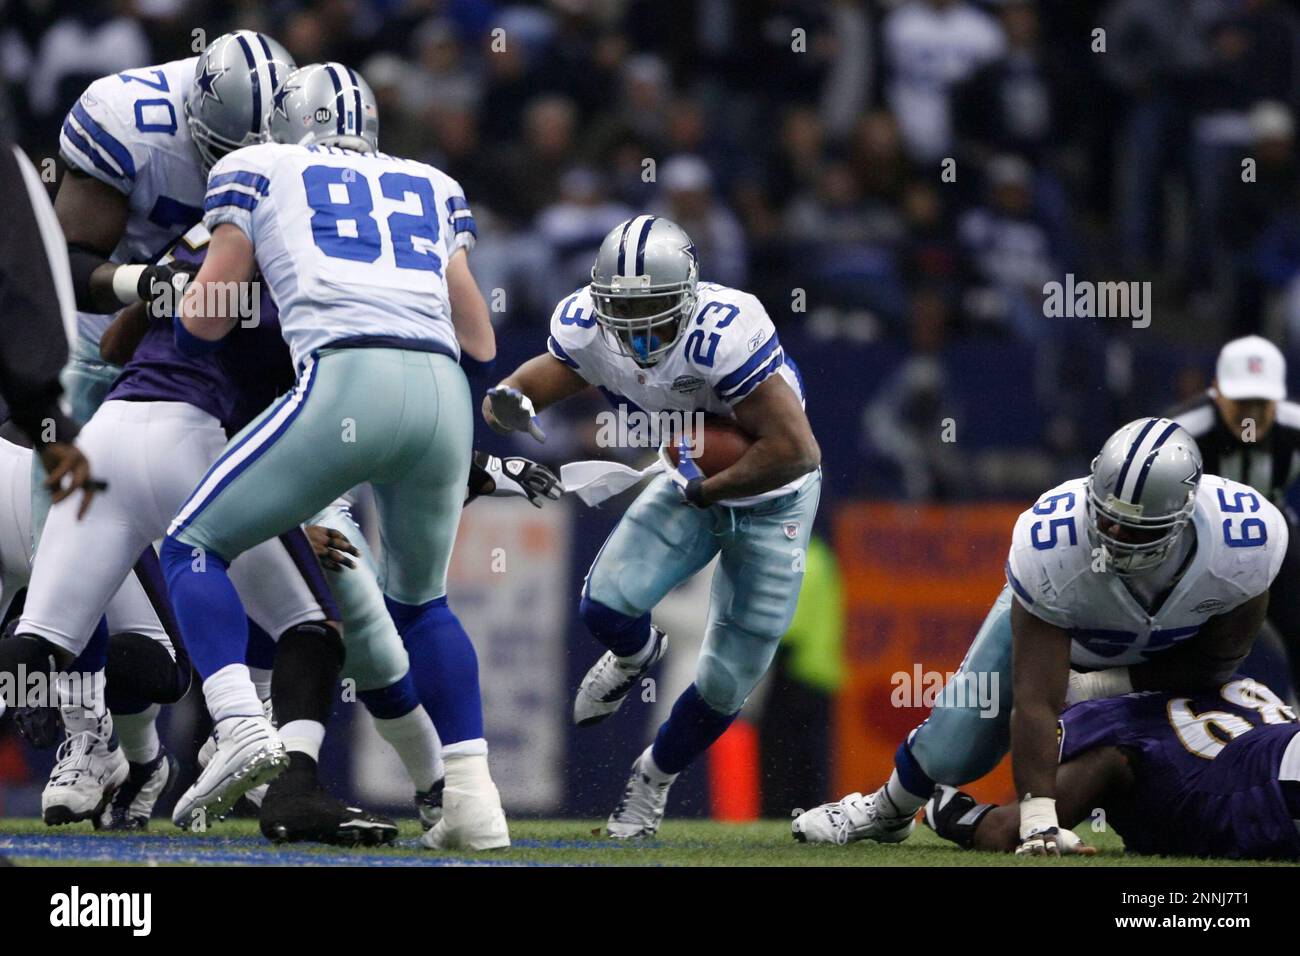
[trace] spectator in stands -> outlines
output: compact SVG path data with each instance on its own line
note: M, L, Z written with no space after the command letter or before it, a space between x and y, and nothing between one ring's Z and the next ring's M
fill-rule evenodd
M696 246L701 264L701 279L739 288L746 286L747 252L745 237L738 220L715 195L713 175L706 164L697 156L683 155L670 158L659 166L658 179L662 192L651 208L652 213L670 218L685 230Z
M951 95L954 87L971 76L979 68L1002 54L1006 42L998 23L979 8L963 0L907 0L886 16L883 26L883 42L887 75L886 100L900 126L908 154L917 162L933 163L951 154L952 136Z

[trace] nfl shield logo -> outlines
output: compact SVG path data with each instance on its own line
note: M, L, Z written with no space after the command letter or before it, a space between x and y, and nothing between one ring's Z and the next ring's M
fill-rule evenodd
M799 523L791 521L783 523L783 532L788 539L793 540L797 537L799 529Z
M1262 374L1264 369L1264 362L1262 357L1258 356L1249 356L1247 362L1248 372L1255 375Z

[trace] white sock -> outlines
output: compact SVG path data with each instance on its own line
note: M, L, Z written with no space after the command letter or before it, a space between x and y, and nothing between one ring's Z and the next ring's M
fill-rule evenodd
M107 713L105 701L105 672L101 670L93 673L60 673L57 677L57 689L59 705L65 727L70 734L88 730L99 732L99 725Z
M264 702L271 697L272 671L269 669L249 667L249 673L259 699Z
M904 787L895 768L887 782L878 792L882 798L879 804L882 816L890 817L909 818L925 805L927 798L913 794Z
M652 745L644 751L641 758L641 771L650 778L653 783L660 784L671 784L679 775L667 773L660 769L652 757Z
M486 754L447 754L445 756L446 772L446 793L450 795L459 794L490 798L495 801L499 801L499 794L490 773Z
M441 754L444 759L454 756L485 756L489 753L487 743L484 738L475 738L456 742L451 744L442 744Z
M445 770L441 753L441 745L435 728L424 707L416 706L405 715L390 719L373 718L377 732L397 753L412 780L417 792L427 791L436 781L444 776Z
M233 663L224 667L203 682L203 690L209 711L215 724L232 717L263 717L262 704L251 681L248 667L241 663Z
M288 722L279 728L279 734L286 750L303 753L315 761L319 761L319 755L325 734L325 726L317 721L301 719Z
M160 742L155 721L161 709L159 705L153 703L143 711L135 714L117 714L115 722L121 749L129 762L139 764L149 763L157 757L160 750Z

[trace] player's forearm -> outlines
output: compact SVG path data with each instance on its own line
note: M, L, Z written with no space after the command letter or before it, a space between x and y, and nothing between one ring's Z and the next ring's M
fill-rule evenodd
M114 320L105 331L100 340L100 355L104 361L117 365L125 365L131 358L149 328L149 316L145 304L141 302L121 310Z
M704 480L703 489L706 500L713 502L759 495L781 487L815 469L820 464L820 453L814 441L811 447L806 447L792 436L759 438L732 466Z
M589 387L588 383L575 372L548 354L541 354L527 361L498 384L518 389L532 401L535 411L539 413L545 409Z
M1022 799L1028 796L1054 798L1056 791L1057 748L1056 727L1060 708L1054 708L1046 701L1035 700L1026 702L1016 701L1011 714L1011 743L1013 778L1018 795Z

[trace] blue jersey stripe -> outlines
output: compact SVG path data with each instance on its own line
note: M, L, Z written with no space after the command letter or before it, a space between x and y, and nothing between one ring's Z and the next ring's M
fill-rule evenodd
M1008 559L1005 564L1005 572L1007 580L1017 595L1028 605L1032 606L1035 602L1013 573Z
M744 382L779 346L778 334L774 331L764 344L738 369L729 374L719 381L715 390L720 394L730 390Z
M548 336L548 349L554 357L569 366L575 369L579 368L578 363L573 360L553 336Z
M70 120L65 119L62 132L76 149L82 154L97 168L107 175L123 182L123 185L127 185L126 181L121 172L110 165L90 143L85 140L72 125Z
M221 207L232 206L251 211L255 208L258 202L257 198L247 193L231 190L210 195L204 200L204 208L205 214Z
M266 195L269 189L269 179L265 176L246 170L237 170L210 177L206 191L211 194L221 187L234 184L252 188L262 195Z
M129 178L134 178L136 174L136 167L128 149L122 143L101 127L85 109L79 100L71 109L71 115L93 141L117 163L123 175Z
M719 396L729 403L735 403L747 395L756 387L777 371L784 362L784 352L779 350L769 363L758 372L746 380L742 385L730 392Z

